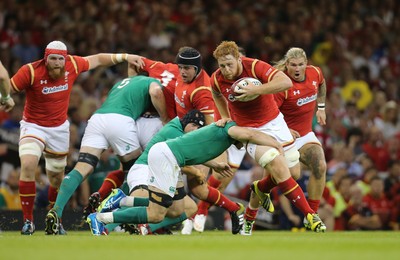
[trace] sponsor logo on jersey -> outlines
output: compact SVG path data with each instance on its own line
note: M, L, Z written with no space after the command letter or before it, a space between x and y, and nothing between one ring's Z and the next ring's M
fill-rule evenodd
M68 85L66 82L66 84L58 86L50 87L45 87L42 89L42 93L46 95L49 94L55 93L68 90Z
M317 98L317 94L314 94L314 95L307 97L303 98L299 98L297 101L297 105L300 106L302 106L311 102L315 101Z
M40 84L47 84L47 80L40 80Z
M293 95L297 95L300 94L300 90L294 90L293 93Z

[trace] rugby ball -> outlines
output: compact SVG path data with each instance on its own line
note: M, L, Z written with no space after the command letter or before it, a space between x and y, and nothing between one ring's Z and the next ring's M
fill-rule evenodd
M243 87L249 85L248 82L250 82L256 86L261 86L262 84L258 79L249 77L245 77L243 78L242 78L233 83L231 87L233 92L235 96L235 100L242 102L247 102L255 99L260 95L252 95L245 98L238 98L241 94L237 92Z

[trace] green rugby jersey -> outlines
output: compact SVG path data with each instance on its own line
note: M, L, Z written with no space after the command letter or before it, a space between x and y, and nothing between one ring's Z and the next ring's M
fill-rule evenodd
M169 122L151 139L146 147L146 148L137 160L135 164L143 164L147 165L148 163L148 153L151 147L156 143L165 141L169 139L173 139L177 137L181 136L184 134L184 130L182 129L182 125L179 118L177 117L176 117Z
M174 139L165 141L175 156L180 166L202 164L213 159L221 154L232 144L236 141L228 135L228 129L237 124L234 122L229 122L223 127L218 127L214 123Z
M114 113L124 115L132 118L135 120L139 118L150 106L151 100L149 92L150 84L153 82L155 82L161 86L160 82L154 78L143 76L135 76L133 77L126 78L121 81L115 84L109 92L107 97L105 101L102 105L95 113L102 114Z

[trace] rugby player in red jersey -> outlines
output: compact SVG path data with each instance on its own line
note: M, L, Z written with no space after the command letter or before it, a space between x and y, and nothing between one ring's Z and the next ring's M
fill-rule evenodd
M295 180L300 176L299 154L295 146L293 137L274 99L274 94L292 88L292 81L286 74L278 70L267 63L254 58L241 57L236 43L231 41L224 41L215 49L213 54L217 61L219 68L212 74L211 79L214 100L222 118L232 118L238 125L256 129L272 136L282 144L284 148L287 165L274 166L269 164L276 155L273 150L266 152L260 164L267 169L270 174L262 179L253 183L251 198L258 198L262 206L269 212L273 212L274 210L269 194L273 187L278 186L284 194L305 216L312 229L317 232L324 232L326 227L317 214L310 207L303 192ZM236 80L246 77L258 78L263 85L257 87L249 81L247 87L242 88L239 93L234 93L231 87ZM258 150L256 144L248 143L246 147L248 153L255 159ZM245 215L254 220L258 208L248 207ZM281 167L289 167L291 176L284 175ZM256 98L247 102L238 101L254 95L260 95Z
M35 172L43 152L44 153L46 172L50 182L49 195L49 201L54 202L57 195L57 190L63 178L67 155L69 148L69 123L67 119L67 112L71 90L76 78L83 72L102 66L109 66L126 61L138 67L144 66L141 59L138 55L118 54L110 54L102 53L85 57L68 55L66 45L60 41L52 41L47 45L43 59L23 65L11 79L12 88L14 92L26 91L26 99L20 131L19 153L21 164L21 173L19 187L24 223L21 234L26 235L33 235L35 228L33 222L33 207L36 194L35 177Z

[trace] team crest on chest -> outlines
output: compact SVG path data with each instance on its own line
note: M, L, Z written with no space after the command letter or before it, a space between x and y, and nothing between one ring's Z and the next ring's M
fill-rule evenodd
M312 85L313 85L316 90L317 88L317 81L312 81Z

